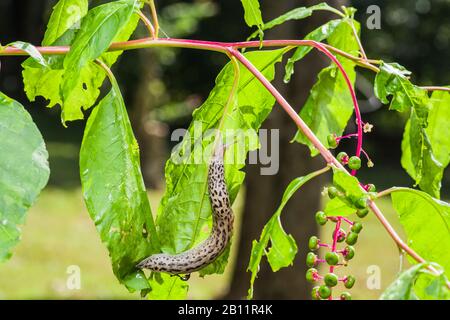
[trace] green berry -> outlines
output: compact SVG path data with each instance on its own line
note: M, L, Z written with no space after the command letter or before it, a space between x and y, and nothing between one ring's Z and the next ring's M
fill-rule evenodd
M338 141L336 139L336 135L334 134L329 134L327 137L327 141L330 148L335 149L338 145Z
M339 192L336 187L330 186L332 187L328 187L328 195L330 199L331 199L335 198L338 194Z
M369 184L366 186L366 190L369 192L376 192L376 186L373 184Z
M358 234L354 232L349 232L346 238L346 243L350 245L353 245L357 242L358 238Z
M307 255L306 260L306 265L311 268L312 267L314 267L316 265L317 255L316 256L313 252L309 252Z
M308 282L312 283L316 281L316 279L315 275L317 274L317 270L315 268L311 268L307 270L305 277Z
M336 158L337 160L343 164L346 164L348 160L348 156L346 152L339 152Z
M324 281L327 286L332 287L336 286L338 283L338 276L336 274L332 273L327 273L324 277Z
M352 288L353 287L356 280L354 276L348 275L350 276L347 276L344 282L344 286L348 289Z
M333 252L327 252L325 256L325 258L326 262L330 265L334 265L338 264L339 260L339 255L337 253Z
M310 237L308 245L310 250L317 250L319 247L319 239L315 236L311 236L313 237Z
M327 215L322 211L318 211L315 216L316 222L320 225L325 225L328 219L327 220Z
M352 300L351 295L350 293L346 292L342 292L340 296L340 299L343 300Z
M332 292L331 293L331 289L328 286L324 285L323 285L319 287L318 291L319 295L322 299L326 299L330 297Z
M354 204L358 209L363 209L367 208L367 199L366 197L362 197L358 199Z
M311 296L313 300L318 300L320 299L319 292L319 286L317 286L313 288L311 292Z
M344 250L344 257L346 261L350 260L354 257L355 253L355 249L351 246L346 246L346 248Z
M356 156L353 156L349 158L348 163L348 167L353 170L359 170L361 167L361 160L360 158Z
M341 228L340 230L339 228L338 234L337 241L340 242L344 241L346 236L346 235L345 231ZM334 240L336 230L334 230L332 236Z
M354 222L354 223L351 228L351 232L352 231L356 233L360 233L361 229L362 231L363 226L361 222Z
M364 218L369 212L370 211L366 208L364 209L360 209L356 211L357 216L360 218Z

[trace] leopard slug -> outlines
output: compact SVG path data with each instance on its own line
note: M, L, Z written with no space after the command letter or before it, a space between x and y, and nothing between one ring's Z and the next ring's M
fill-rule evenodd
M224 250L229 242L232 235L234 218L224 177L224 146L220 144L215 150L210 161L208 171L208 186L209 196L213 211L213 227L210 236L199 245L187 251L173 255L161 253L152 255L140 262L137 267L141 269L148 269L157 272L163 272L175 275L184 274L188 275L193 272L201 269L214 261Z

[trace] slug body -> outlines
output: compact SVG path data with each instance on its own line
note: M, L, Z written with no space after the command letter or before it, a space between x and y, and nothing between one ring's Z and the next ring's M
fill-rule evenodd
M208 175L208 184L209 196L213 211L213 226L211 234L207 239L197 246L187 251L175 255L163 254L154 254L139 263L136 267L147 269L158 272L164 272L172 274L189 274L202 268L211 263L223 252L230 240L232 235L234 218L225 181L224 172L224 149L223 145L219 145L216 149L209 164Z

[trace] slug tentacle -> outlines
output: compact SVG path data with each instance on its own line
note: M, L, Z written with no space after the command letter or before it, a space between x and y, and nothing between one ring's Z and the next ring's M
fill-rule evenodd
M201 269L215 260L224 250L228 244L232 235L234 218L225 181L224 170L224 145L219 145L215 150L210 162L208 172L208 186L209 196L213 212L213 227L210 236L203 242L197 246L187 251L175 255L163 254L154 254L139 263L137 267L141 269L143 268L158 272L164 272L172 274L188 274Z

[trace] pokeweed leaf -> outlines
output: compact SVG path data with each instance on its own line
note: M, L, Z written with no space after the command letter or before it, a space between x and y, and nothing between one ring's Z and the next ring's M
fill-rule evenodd
M341 18L336 20L331 20L309 33L304 39L307 40L312 40L320 42L328 38L342 22ZM287 83L289 82L294 72L294 67L296 62L300 60L310 52L313 48L309 46L299 46L294 52L292 56L288 60L285 67L285 71L284 82Z
M29 54L31 58L44 68L48 68L49 66L46 60L42 55L37 49L36 47L29 43L21 41L16 41L7 45L6 47L12 47L23 50L24 51L28 54ZM1 47L0 50L1 52Z
M328 216L347 216L352 214L355 213L356 209L355 208L348 205L344 202L338 197L337 197L328 201L325 206L324 211L327 215Z
M210 233L212 222L211 215L212 211L207 190L207 167L215 134L211 129L218 129L222 120L221 131L222 137L229 142L233 142L225 152L225 176L231 202L235 200L245 175L241 170L244 166L247 152L258 148L258 140L257 131L273 107L275 100L244 66L240 65L240 74L237 92L234 97L230 97L230 93L235 77L233 65L230 63L225 66L217 77L215 86L207 99L193 114L193 120L183 140L174 150L165 166L166 188L158 212L157 224L163 252L170 253L180 253L194 246L207 238ZM287 49L251 52L245 55L270 81L274 78L274 65L280 60ZM214 263L201 271L201 276L213 272L222 273L227 260L228 251L224 252ZM228 101L229 105L225 113L224 107Z
M0 262L5 261L11 257L13 247L20 241L21 235L20 227L25 221L27 211L36 200L39 194L47 183L49 176L48 154L41 134L30 116L21 104L0 92L0 196Z
M311 129L317 137L325 146L329 147L327 139L328 135L332 133L341 136L351 116L354 108L348 86L343 76L339 71L336 66L332 65L322 70L319 75L319 79L313 87L308 98L299 115ZM342 20L328 37L329 44L344 51L353 53L358 51L358 45L353 33L351 26L347 20ZM302 131L298 130L293 140L306 145L310 148L311 155L315 156L319 154L318 150L314 147L310 140L304 135ZM340 57L339 59L351 81L353 86L356 76L354 71L355 63L345 58ZM359 28L359 24L355 27Z
M439 198L442 178L444 169L448 166L450 158L450 141L449 136L441 133L446 130L450 124L450 117L447 111L447 108L450 102L450 94L443 92L434 92L427 104L419 109L413 108L409 119L405 127L402 144L402 154L401 163L410 176L414 179L421 189L434 197ZM420 114L415 110L419 110Z
M374 89L375 94L378 99L385 104L389 103L388 97L392 95L392 98L389 109L401 112L407 111L412 107L420 107L427 103L428 97L425 91L417 87L410 82L407 77L411 73L398 63L386 63L382 62L380 66L380 72L376 74Z
M73 89L73 94L63 99L60 89L65 71L64 64L64 56L49 56L49 62L51 70L43 68L29 59L22 64L23 68L23 75L25 91L29 100L34 101L37 96L42 96L50 101L48 107L52 107L57 104L62 105L62 122L71 121L84 118L81 109L87 109L95 104L100 92L99 88L103 83L105 76L102 70L94 62L89 62L79 71L79 75L76 86ZM83 14L88 11L83 2L71 1L68 10L64 11L59 5L63 6L62 2L59 2L52 15L57 15L52 21L59 21L58 29L58 33L64 33L59 37L50 45L68 46L72 44L79 30L80 25L84 24L83 20L77 20L79 17L84 18ZM117 34L113 41L124 41L128 39L136 28L139 19L137 15L133 15ZM110 67L117 59L122 52L113 52L103 53L100 58L105 63ZM54 27L50 21L46 31L47 41L51 41L55 36ZM63 7L68 7L66 4L70 2L66 2ZM59 13L67 13L60 16ZM98 7L92 10L99 10ZM69 22L73 22L72 26Z
M275 272L284 267L291 266L297 252L297 246L293 237L285 232L281 224L280 216L286 204L299 188L303 186L307 182L322 172L316 171L305 176L299 177L293 180L287 187L283 195L282 200L277 210L263 228L259 241L253 240L249 264L246 270L251 272L250 286L247 298L252 300L254 283L258 273L262 257L266 255L271 268ZM270 248L266 251L269 245L270 240Z
M246 23L249 27L256 26L257 26L260 39L261 41L263 38L263 28L264 24L262 18L259 1L257 0L241 0L244 10L244 18Z
M443 274L436 275L430 272L427 267L432 266L437 270L442 269L438 264L425 262L417 264L400 274L392 284L388 286L380 297L380 300L416 300L420 299L433 300L448 300L450 297L450 291L447 286L447 277Z
M95 224L100 237L107 247L111 258L114 273L120 282L126 286L130 291L148 289L149 285L144 274L135 268L136 264L146 257L153 253L159 252L159 246L155 227L140 167L139 147L133 134L131 126L119 88L114 83L111 90L95 108L88 119L80 152L80 172L84 199L91 217Z
M300 20L311 16L314 11L324 10L331 11L338 11L326 3L321 3L319 4L308 7L300 7L293 9L278 17L268 22L263 24L262 30L265 31L271 29L276 26L280 25L288 21L295 20ZM259 35L259 30L253 33L249 36L247 40L252 39Z
M188 283L180 278L176 276L172 276L168 274L162 273L152 273L149 278L149 282L151 287L148 291L148 298L152 300L182 300L186 299L189 287Z
M74 29L78 29L80 27L80 23L83 17L87 14L88 8L88 0L59 0L53 8L42 43L43 46L50 46L64 34L70 28Z
M419 300L415 294L413 289L415 281L420 273L427 265L426 263L422 263L413 266L409 269L401 273L398 277L392 284L388 286L380 297L380 300Z
M447 254L450 252L450 205L442 201L433 198L428 194L419 190L404 188L396 188L391 194L393 206L399 216L402 225L407 236L407 244L427 261L432 261L437 263L443 267L448 278L450 274L450 255Z
M71 49L65 58L63 63L65 71L62 80L61 87L63 102L70 99L71 95L77 94L77 86L81 77L80 71L91 62L100 57L107 49L120 32L123 27L127 25L139 3L138 0L119 0L101 5L90 10L84 19L71 45ZM81 110L69 110L65 109L62 116L66 120L78 119L83 117Z

